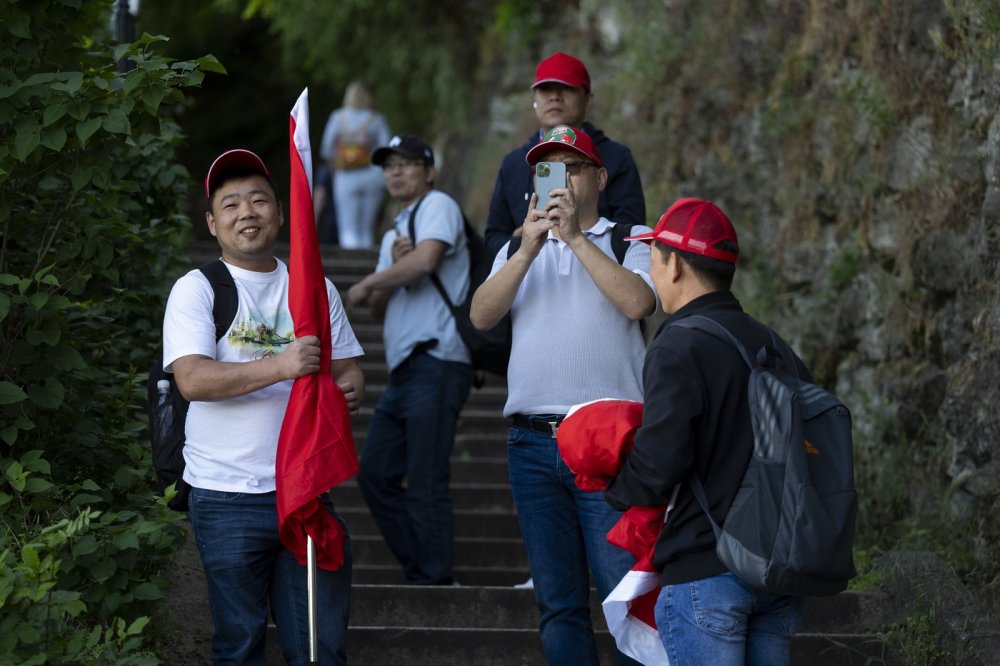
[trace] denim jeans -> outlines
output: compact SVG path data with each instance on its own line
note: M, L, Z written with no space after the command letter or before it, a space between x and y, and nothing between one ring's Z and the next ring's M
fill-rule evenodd
M244 664L264 666L266 662L265 637L269 610L277 626L278 636L286 663L290 665L309 664L309 639L306 567L298 564L293 553L284 548L279 539L275 493L247 494L192 488L190 496L190 520L205 571L214 630L212 649L212 664ZM345 664L352 564L349 538L345 538L345 564L337 571L317 570L316 589L319 656L321 664ZM328 510L346 527L334 511L328 495L321 498Z
M388 384L375 409L360 460L359 486L388 547L402 565L405 578L410 584L445 585L453 583L453 507L449 489L451 456L457 420L470 390L473 374L471 365L440 360L424 352L418 352L402 363L391 373Z
M508 439L509 471L512 493L529 560L536 602L541 610L540 635L547 661L554 666L600 664L592 626L589 601L590 583L588 565L601 601L609 594L636 562L630 553L607 543L606 534L622 515L607 504L601 492L583 492L576 487L573 474L563 462L554 437L513 426ZM619 653L619 664L637 664L633 660Z
M802 622L803 598L777 595L753 589L729 572L700 580L662 587L656 604L655 615L658 631L672 666L711 664L721 666L780 666L789 664L790 639Z

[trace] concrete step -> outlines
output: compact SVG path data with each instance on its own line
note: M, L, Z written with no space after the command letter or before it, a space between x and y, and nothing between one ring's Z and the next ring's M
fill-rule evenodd
M518 539L521 537L516 514L513 510L507 511L478 511L462 509L455 509L454 514L455 536L484 538L493 537ZM336 509L346 522L351 535L377 536L381 534L367 506L343 506L337 505Z
M462 587L491 586L512 587L526 582L530 577L530 571L527 565L506 567L498 566L484 566L481 562L470 565L458 563L453 567L454 578ZM399 563L385 564L356 563L352 571L352 585L389 585L398 586L406 584Z
M503 428L492 433L478 433L466 434L459 431L456 435L451 458L480 458L503 457L507 455L507 428L506 423ZM361 424L352 421L352 433L356 448L359 453L363 449L367 434L367 423Z
M456 565L471 569L479 567L500 567L510 569L528 569L527 556L521 538L481 537L463 537L457 536L454 540L454 561ZM351 543L355 561L369 565L380 565L391 566L397 562L380 535L352 534Z
M420 666L424 665L459 666L536 666L545 662L537 629L439 628L414 626L410 627L353 627L348 631L348 652L350 661L368 666ZM825 666L861 666L874 663L887 663L883 640L880 636L847 634L821 635L797 634L791 641L791 661L792 665ZM608 632L595 633L601 664L616 664L614 641ZM270 628L268 638L268 666L283 664L274 630Z
M365 355L360 358L359 363L365 375L366 383L385 385L388 380L388 370L386 365L381 342L367 343L361 341ZM470 397L481 391L489 391L502 393L503 399L498 401L501 408L506 398L507 385L505 377L487 373L476 373L481 380L481 388L473 387L470 392Z
M506 423L501 414L507 398L507 391L505 386L492 386L477 390L471 390L463 407L463 411L491 412L504 427ZM369 409L373 412L375 407L386 388L387 377L382 377L382 381L374 381L366 371L365 396L363 406L365 410L364 416L370 420ZM361 370L365 372L364 365Z
M530 591L506 588L429 588L405 589L389 586L359 586L355 588L352 603L352 620L349 636L351 656L366 664L462 664L539 664L544 662L537 632L538 612ZM885 658L887 652L881 634L845 632L816 633L808 630L808 625L792 639L791 663L813 666L832 666L869 664ZM615 663L615 642L608 632L596 596L592 595L591 612L602 663ZM810 600L810 612L824 608L826 600Z
M465 434L481 434L488 433L492 435L502 432L506 439L507 420L503 418L502 413L499 409L484 408L475 406L467 406L460 414L456 428L458 432ZM366 399L358 413L351 418L352 429L356 430L360 428L367 431L374 411L374 406Z
M506 458L477 458L465 455L452 457L451 466L451 479L453 483L479 484L484 483L495 485L508 483L507 463Z
M532 590L501 586L447 586L435 587L355 584L352 590L351 626L403 626L414 624L431 627L481 628L537 628L538 614ZM833 633L847 635L870 634L870 629L862 627L866 607L870 609L884 598L880 594L846 592L833 597L807 598L804 621L799 633L810 635ZM591 590L591 613L595 630L606 630L603 611L596 590Z
M470 511L481 511L492 512L513 511L513 503L508 483L467 483L453 482L451 486L451 494L454 507ZM338 486L331 490L331 496L336 506L341 507L365 507L365 502L356 483L353 479Z

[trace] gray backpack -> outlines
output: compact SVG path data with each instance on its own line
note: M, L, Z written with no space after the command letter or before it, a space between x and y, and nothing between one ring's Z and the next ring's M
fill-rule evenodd
M700 330L732 344L751 369L748 391L755 447L739 490L721 526L712 519L701 480L694 474L690 483L696 498L711 522L717 538L716 554L729 570L751 587L778 594L810 596L832 595L842 591L856 574L852 554L857 505L853 476L853 444L850 412L835 396L820 387L798 377L794 355L788 347L771 332L773 347L762 347L754 362L741 342L725 326L713 319L696 315L677 321L673 325Z

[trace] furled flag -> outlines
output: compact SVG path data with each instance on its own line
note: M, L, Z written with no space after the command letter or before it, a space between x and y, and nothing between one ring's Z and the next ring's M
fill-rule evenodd
M660 589L659 576L652 564L653 547L662 527L668 507L630 507L607 534L609 542L628 551L636 557L637 562L602 603L607 625L620 651L645 665L666 666L669 662L655 625L654 606ZM602 491L617 474L632 448L636 431L641 424L643 403L613 399L602 399L574 406L557 429L557 441L561 456L569 469L574 472L576 485L583 491Z
M290 113L290 201L289 308L293 319L295 337L318 335L321 344L320 371L295 379L279 436L276 466L277 504L280 537L283 544L296 554L299 563L306 564L307 536L315 542L317 566L336 571L343 563L344 532L340 524L318 501L319 496L357 473L358 466L346 399L330 373L331 337L328 293L320 256L311 195L312 161L309 137L308 90L304 89Z

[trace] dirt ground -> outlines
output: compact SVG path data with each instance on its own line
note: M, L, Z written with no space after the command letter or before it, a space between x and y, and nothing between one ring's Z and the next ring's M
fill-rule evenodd
M166 572L173 583L150 623L158 654L166 666L208 666L211 662L210 655L212 626L202 565L188 524L185 520L184 525L188 531L187 539Z

